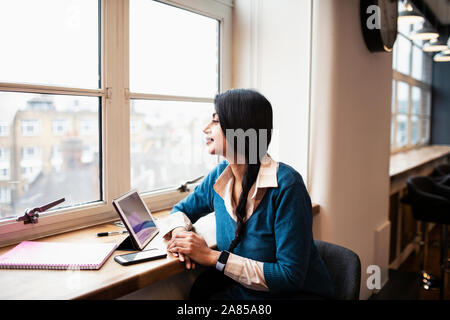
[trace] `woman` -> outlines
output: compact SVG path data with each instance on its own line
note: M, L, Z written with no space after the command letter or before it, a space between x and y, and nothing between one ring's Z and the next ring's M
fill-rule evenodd
M180 219L180 226L172 230L167 249L185 263L187 269L194 268L196 263L211 267L198 277L191 290L191 299L272 299L295 298L331 298L333 293L332 285L326 268L313 242L311 201L300 174L288 165L274 161L266 152L271 139L272 125L272 106L265 97L253 90L235 89L216 96L214 113L211 121L204 130L208 152L213 155L223 155L226 159L210 172L192 194L174 206L171 215ZM203 216L215 211L217 250L210 249L202 237L190 231L193 223Z

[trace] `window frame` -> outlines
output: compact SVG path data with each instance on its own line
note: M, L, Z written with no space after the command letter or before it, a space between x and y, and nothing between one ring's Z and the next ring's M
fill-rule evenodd
M101 84L99 89L85 89L54 86L11 83L0 83L0 91L90 96L99 97L101 105L99 115L100 119L99 136L101 143L101 200L96 202L51 211L40 215L38 223L25 225L14 218L0 220L0 247L16 243L23 240L29 240L116 220L118 218L111 201L130 189L130 99L149 98L148 94L129 94L129 1L99 0L100 8L100 52ZM219 50L220 61L219 68L219 91L221 92L231 88L231 72L232 0L156 0L162 2L216 19L220 21ZM170 208L187 195L177 190L168 189L145 193L143 198L150 210L155 211ZM151 95L153 99L175 99L178 97ZM194 97L182 97L190 99L198 100ZM207 98L208 102L214 100Z

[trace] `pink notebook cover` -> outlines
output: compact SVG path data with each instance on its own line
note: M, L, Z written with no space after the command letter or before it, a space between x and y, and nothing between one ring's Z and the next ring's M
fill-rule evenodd
M95 270L100 268L118 245L114 243L99 243L95 244L89 243L69 243L45 242L23 241L15 247L4 254L0 256L0 268L13 269L66 269Z

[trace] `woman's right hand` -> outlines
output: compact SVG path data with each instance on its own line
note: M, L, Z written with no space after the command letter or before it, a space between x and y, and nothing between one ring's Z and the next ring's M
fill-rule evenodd
M179 253L173 252L172 254L176 257L178 257L181 262L185 262L185 265L186 269L195 269L195 262L191 260L189 256L184 255L183 253ZM178 227L174 229L173 228L171 235L171 240L175 239L176 235L181 232L187 231L186 228L182 227Z

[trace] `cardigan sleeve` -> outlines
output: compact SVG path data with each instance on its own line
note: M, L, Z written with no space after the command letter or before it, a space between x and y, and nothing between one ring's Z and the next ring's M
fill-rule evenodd
M274 233L276 245L276 261L272 263L264 262L264 277L270 291L276 292L285 291L297 291L302 289L306 274L308 269L310 253L312 245L312 207L310 198L301 177L300 179L280 191L277 208L275 213L274 224Z

